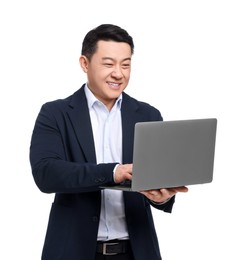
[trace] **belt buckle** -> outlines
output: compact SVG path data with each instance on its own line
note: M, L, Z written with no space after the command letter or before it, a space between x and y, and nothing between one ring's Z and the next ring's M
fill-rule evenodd
M103 255L117 255L117 253L107 253L107 246L119 244L120 243L103 243Z

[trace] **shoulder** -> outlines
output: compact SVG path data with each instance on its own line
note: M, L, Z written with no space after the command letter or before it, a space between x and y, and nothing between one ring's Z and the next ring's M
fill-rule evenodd
M54 100L50 101L47 102L42 105L42 111L44 108L44 110L46 109L53 112L58 111L64 111L72 109L77 104L84 102L86 102L83 86L80 89L68 96L67 97Z
M42 108L45 108L53 110L60 108L62 108L67 107L70 102L71 98L72 100L72 94L71 96L64 98L62 98L54 100L48 101L42 105Z
M123 93L123 97L122 108L123 106L125 110L135 110L137 113L145 115L147 118L148 116L148 120L161 120L163 119L161 113L158 108L155 107L147 102L138 100L132 97L125 93Z

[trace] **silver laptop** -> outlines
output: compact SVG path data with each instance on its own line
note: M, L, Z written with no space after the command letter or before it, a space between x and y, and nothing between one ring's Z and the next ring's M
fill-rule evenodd
M217 122L217 118L209 118L205 119L200 119L169 121L143 122L136 123L135 128L133 159L133 168L132 181L123 183L115 186L104 187L102 188L118 189L128 191L140 191L153 189L166 188L208 183L212 182L213 177L215 146Z

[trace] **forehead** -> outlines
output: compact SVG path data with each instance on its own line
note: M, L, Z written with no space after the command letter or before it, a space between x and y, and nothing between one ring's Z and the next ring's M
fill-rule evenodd
M131 52L131 48L129 44L124 42L106 41L101 40L97 42L97 49L95 53L95 54L111 58L120 57L124 59L125 58L130 58L132 54Z

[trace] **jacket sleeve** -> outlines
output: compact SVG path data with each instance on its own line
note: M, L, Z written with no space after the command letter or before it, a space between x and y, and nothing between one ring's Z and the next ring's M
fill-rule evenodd
M166 202L164 203L155 203L149 200L148 200L151 206L152 206L157 209L162 210L165 212L170 213L172 212L172 210L175 200L175 196L174 196L171 198Z
M31 140L30 151L30 160L32 172L36 184L42 192L51 193L74 193L99 190L101 185L110 183L113 184L113 170L116 164L117 163L99 164L86 162L84 158L79 162L67 159L68 148L64 145L66 141L58 123L51 109L47 105L43 105L39 114L36 120Z

